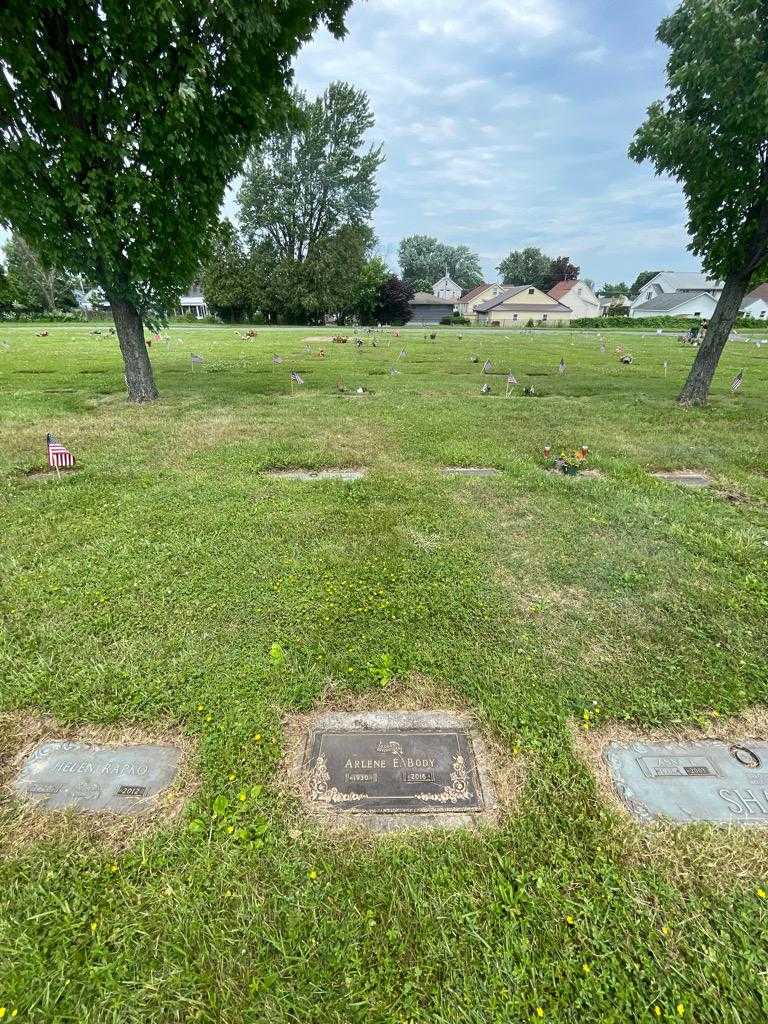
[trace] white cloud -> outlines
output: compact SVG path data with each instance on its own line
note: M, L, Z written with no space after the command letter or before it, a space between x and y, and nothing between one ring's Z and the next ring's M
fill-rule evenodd
M581 63L592 64L598 64L602 63L608 54L606 47L600 45L589 49L582 50L575 55L575 59Z

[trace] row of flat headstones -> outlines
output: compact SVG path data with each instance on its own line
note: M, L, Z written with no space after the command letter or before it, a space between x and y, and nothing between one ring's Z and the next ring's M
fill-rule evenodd
M442 712L332 715L307 732L302 759L305 800L310 809L338 817L353 816L364 825L367 817L412 822L416 816L450 814L468 824L474 814L487 810L495 801L489 775L476 756L477 736L464 720L454 719ZM610 743L604 757L616 793L637 821L707 822L748 825L768 824L768 743L755 740ZM76 740L54 740L39 744L26 758L11 785L16 795L48 811L71 809L83 813L139 814L151 810L177 777L181 751L170 745L96 745Z
M270 470L267 474L270 478L307 481L335 479L345 481L352 481L364 478L367 474L367 469L334 469L328 468L319 470L290 469ZM650 475L669 482L695 488L709 487L713 481L705 474L689 471L658 471ZM488 477L500 475L501 471L493 467L463 466L447 466L442 468L443 474L451 476Z

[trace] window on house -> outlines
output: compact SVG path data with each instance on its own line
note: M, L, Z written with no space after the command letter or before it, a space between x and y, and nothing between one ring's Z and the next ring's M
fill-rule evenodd
M535 293L535 289L533 288L529 288L528 290L528 294L532 295Z
M760 314L761 319L766 317L766 311L764 310L762 310Z
M694 317L700 317L701 315L701 313L699 312L695 312L694 315Z
M542 316L542 318L545 322L548 318L548 315L549 314L545 313Z
M518 319L518 314L516 313L514 314L513 315L513 321L517 321Z

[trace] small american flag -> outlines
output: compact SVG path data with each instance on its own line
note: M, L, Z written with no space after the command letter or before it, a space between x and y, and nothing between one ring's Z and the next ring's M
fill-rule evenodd
M201 364L204 362L204 358L200 355L196 354L191 354L191 362L193 366Z
M291 381L297 383L295 384L304 385L305 382L299 373L295 371L291 371Z
M279 355L276 354L272 356L272 363L276 365L282 364L283 362L283 358Z
M507 377L507 386L517 386L519 382L514 375L510 373Z
M731 393L735 393L741 388L743 381L743 369L736 376L733 380L730 386Z
M564 374L566 369L564 361L565 360L561 358L558 369L559 373L559 374L563 375Z
M392 375L396 375L400 373L399 369L398 369L394 366L389 369L389 374Z
M403 349L399 352L398 359L405 358L407 357L407 353L405 349Z
M493 366L490 360L486 360L483 366L483 373L488 374L493 371Z
M490 394L491 392L491 387L489 383L484 383L481 388L481 392L483 395Z
M70 468L74 466L75 460L73 456L50 432L47 436L47 441L48 463L49 467L58 469L63 468Z

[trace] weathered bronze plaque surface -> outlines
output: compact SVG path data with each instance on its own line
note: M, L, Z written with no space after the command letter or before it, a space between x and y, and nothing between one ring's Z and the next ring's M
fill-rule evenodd
M88 813L105 811L120 814L136 814L151 809L157 796L171 784L178 770L179 754L178 748L167 746L99 746L68 740L42 743L31 752L12 785L17 795L36 801L42 809L51 810L69 808Z
M643 822L666 818L681 822L708 822L745 825L768 825L768 743L754 740L740 740L730 744L722 741L705 740L682 744L610 744L605 756L616 790L633 815Z
M337 811L386 814L480 811L485 807L470 737L464 729L413 729L396 730L319 729L309 735L305 762L310 800L314 805Z

